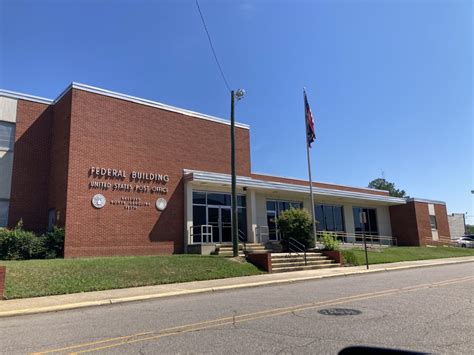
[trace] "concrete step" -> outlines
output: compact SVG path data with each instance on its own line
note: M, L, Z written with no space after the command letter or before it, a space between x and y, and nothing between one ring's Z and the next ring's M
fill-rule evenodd
M305 265L305 261L288 262L274 263L272 261L272 268L274 268L300 266L325 265L332 264L335 262L332 260L321 260L317 261L308 261Z
M277 258L294 257L294 256L299 257L300 254L301 256L304 254L300 253L299 255L295 253L272 253L272 257ZM323 256L323 254L321 253L312 252L306 254L307 257L318 256Z
M272 261L276 262L283 261L283 262L288 261L295 261L304 260L304 257L300 256L278 257L274 258L272 253ZM326 256L307 256L306 260L323 260L328 259Z
M256 244L246 244L246 248L249 249L261 250L265 250L265 246L263 244L259 244L255 243ZM216 249L223 250L233 250L233 246L231 245L226 244L222 245L222 244L216 246ZM239 244L239 249L244 249L244 245L243 244Z
M272 272L275 273L298 271L310 270L319 269L331 268L340 266L339 264L333 263L332 264L316 265L301 266L291 267L272 267Z
M247 247L246 250L253 251L264 251L267 250L263 247ZM225 247L224 248L220 247L222 248L217 248L215 249L222 252L233 251L233 248ZM239 250L244 250L243 248L239 248Z

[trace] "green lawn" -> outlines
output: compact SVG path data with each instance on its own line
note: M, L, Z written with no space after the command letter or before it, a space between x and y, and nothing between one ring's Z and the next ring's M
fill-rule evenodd
M182 282L252 275L263 273L258 268L242 259L238 261L227 258L214 256L175 255L169 256L112 257L75 259L29 260L25 261L0 261L0 265L7 265L6 290L6 297L11 299L101 290Z
M456 257L469 256L474 256L474 249L447 247L389 247L391 248L386 248L368 251L368 256L369 264L389 263L394 262L432 259ZM343 253L346 259L349 262L354 265L365 265L365 254L363 249L351 249L349 250L344 250Z

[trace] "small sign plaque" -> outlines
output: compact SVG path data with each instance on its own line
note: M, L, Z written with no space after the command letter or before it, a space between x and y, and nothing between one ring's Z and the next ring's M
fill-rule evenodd
M166 208L167 204L167 201L163 198L159 198L158 200L157 198L156 205L155 203L157 209L160 211L162 211Z
M93 196L92 200L92 204L95 208L99 209L104 207L106 202L106 198L101 194L97 194Z

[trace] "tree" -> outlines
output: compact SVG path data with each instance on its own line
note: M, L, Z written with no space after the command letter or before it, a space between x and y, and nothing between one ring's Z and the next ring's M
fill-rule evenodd
M474 234L474 225L472 225L466 224L466 233L469 234Z
M310 248L314 247L313 229L311 217L307 211L302 209L289 208L291 209L281 212L277 220L278 226L281 233L281 243L284 249L288 249L288 242L289 238L293 238L303 244L306 248Z
M371 188L388 191L390 196L395 197L407 198L409 197L404 190L400 190L395 188L395 184L391 182L388 182L386 179L382 178L377 178L373 180L368 184L369 189L370 188Z

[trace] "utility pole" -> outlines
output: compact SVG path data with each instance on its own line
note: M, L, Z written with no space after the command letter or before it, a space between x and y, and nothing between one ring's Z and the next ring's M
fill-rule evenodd
M233 254L234 258L238 256L239 243L238 238L238 225L237 221L238 217L237 210L236 180L235 146L235 108L234 110L235 103L235 99L239 100L245 95L245 91L241 89L238 89L237 92L231 91L231 206L232 210L231 214L232 224L232 232Z

